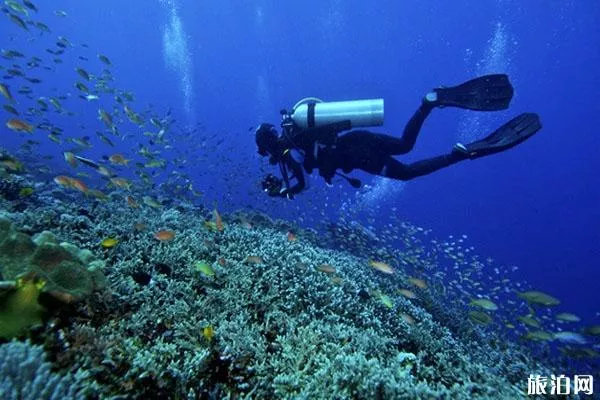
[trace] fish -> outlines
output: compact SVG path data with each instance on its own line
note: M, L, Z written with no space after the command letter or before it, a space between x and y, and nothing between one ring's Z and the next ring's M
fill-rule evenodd
M62 109L62 105L60 101L55 97L50 97L48 100L50 103L51 104L55 107L57 111L61 111Z
M409 299L416 299L417 297L417 295L413 292L411 290L405 289L398 289L397 293L398 292L401 295Z
M0 83L0 94L1 94L8 100L12 103L14 103L14 99L11 93L10 92L9 88L6 84Z
M2 49L1 52L2 57L8 59L19 58L23 58L24 56L24 54L19 52L15 50L8 50Z
M161 204L149 196L143 196L142 200L144 204L152 208L157 209L158 209L162 208L162 204Z
M489 325L493 320L491 316L481 311L474 310L470 310L468 314L469 319L473 322L480 325Z
M67 139L79 146L86 148L91 148L92 146L90 142L89 141L90 138L87 136L83 136L85 137L77 138L73 138Z
M582 345L588 343L584 336L575 332L563 331L561 332L557 332L553 334L554 339L558 340L564 343Z
M112 165L123 165L125 166L128 165L128 164L130 160L126 159L122 154L118 153L111 155L108 159Z
M3 157L0 161L0 165L6 169L7 170L13 172L20 172L24 170L23 164L19 161L13 158L11 158Z
M74 168L77 166L77 160L72 152L63 152L63 155L66 162Z
M107 168L103 166L98 166L96 169L96 171L102 176L111 178L116 176L114 174Z
M488 299L484 298L477 298L479 299L474 299L468 304L475 306L476 306L488 311L494 311L498 310L498 306L492 301Z
M574 347L566 346L559 349L562 354L568 357L576 359L595 358L600 357L600 354L593 349L584 347Z
M97 56L99 60L105 64L110 66L111 64L110 60L105 55L99 54Z
M111 248L115 247L118 243L118 239L114 237L110 237L103 239L100 244L104 248Z
M296 241L297 237L296 236L292 231L288 231L287 236L287 240L290 241Z
M212 341L215 335L214 329L211 324L202 329L202 334L205 339L210 342L211 341Z
M215 274L214 270L213 269L210 265L210 264L203 262L199 261L197 262L196 262L194 266L196 271L200 272L206 276L214 276Z
M408 282L414 286L415 286L420 289L425 289L427 288L427 284L425 281L425 280L418 278L410 278L409 277Z
M565 322L578 322L582 320L576 315L571 313L569 313L563 312L556 315L555 317L558 321Z
M49 133L48 138L58 144L61 144L62 142L59 137L55 134L50 134Z
M85 99L88 101L94 101L99 99L99 96L91 94L89 94L85 96Z
M409 325L414 325L416 324L416 320L410 315L406 313L399 313L399 317L406 323Z
M524 316L518 316L517 319L524 324L531 327L536 328L540 328L541 326L539 322L531 315L528 315Z
M59 185L65 187L70 187L72 186L72 182L70 177L62 175L53 178L54 182Z
M89 159L73 154L73 157L84 164L96 169L99 168L99 165L93 161Z
M23 71L19 70L21 69L14 68L10 68L12 69L7 69L6 71L10 76L14 76L23 77L24 75Z
M89 190L86 184L82 181L78 179L74 178L70 178L71 180L71 187L85 194L87 194L88 190Z
M113 128L114 124L113 123L112 117L106 111L102 109L98 109L99 119L103 121L105 125L109 128Z
M328 274L335 274L336 272L336 268L329 264L321 264L317 266L314 268L318 271Z
M600 325L594 325L592 326L591 326L584 328L583 333L590 336L600 336Z
M36 22L35 21L34 26L44 33L51 33L51 31L49 27L45 24L41 22Z
M27 197L33 194L34 193L34 189L31 187L24 187L19 190L19 196L22 197Z
M394 306L393 301L389 296L379 292L376 292L377 297L379 297L380 301L388 308L392 309Z
M78 67L74 69L82 78L88 81L92 80L89 74L85 69Z
M162 242L167 242L173 240L175 236L175 232L170 230L159 230L161 231L157 231L154 235L154 238Z
M122 189L131 190L131 182L124 178L116 177L110 178L110 182L116 186Z
M14 0L4 0L4 4L12 10L18 13L20 13L26 16L29 16L29 11L22 5L16 1Z
M25 30L29 30L27 26L23 20L18 16L11 13L9 13L9 19L18 26Z
M522 337L525 339L535 341L552 341L553 337L552 333L540 330L535 330L537 331L526 332L528 333Z
M540 291L528 291L524 292L517 292L517 296L529 303L531 303L546 306L555 306L560 304L560 300L552 296L547 294Z
M133 227L135 231L140 232L142 232L146 230L147 229L147 225L145 223L139 222L137 223L135 223Z
M81 91L88 94L89 96L89 88L84 84L80 82L76 82L75 85L76 88ZM86 98L85 96L84 98Z
M87 194L93 197L98 200L105 201L110 200L110 196L109 198L105 193L100 190L95 189L92 189L88 190ZM80 174L76 174L79 176L80 176Z
M16 108L11 105L7 104L4 104L3 106L4 110L16 116L20 116L19 115L18 109L17 111Z
M55 11L54 10L54 14L59 17L67 17L68 15L65 11L59 10Z
M369 265L373 268L381 272L388 274L393 274L394 272L393 268L388 264L384 262L377 261L371 260L370 262L369 260Z
M222 232L224 229L224 227L222 219L216 208L213 210L215 221L215 226L217 230L217 231Z
M6 126L10 129L17 132L22 132L33 133L34 129L33 126L26 122L18 119L11 119L7 121Z
M152 160L142 165L145 167L148 168L165 168L166 166L166 161L162 160Z
M247 256L247 258L245 260L246 263L251 264L262 264L264 263L262 258L259 256Z
M35 4L28 0L22 0L23 4L28 8L36 12L38 11L38 9Z
M139 208L139 204L137 202L132 196L128 195L127 197L126 195L126 201L128 206L132 208Z

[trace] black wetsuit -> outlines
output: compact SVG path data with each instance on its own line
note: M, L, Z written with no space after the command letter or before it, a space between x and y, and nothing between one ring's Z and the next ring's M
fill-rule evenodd
M408 122L401 137L397 137L361 130L353 130L339 136L335 130L314 130L312 135L303 135L302 131L290 138L284 136L280 139L283 152L280 165L285 180L296 179L296 183L284 192L296 195L306 187L302 167L309 173L318 168L321 176L330 184L338 168L347 174L356 168L372 174L405 181L434 172L468 158L465 154L454 151L448 154L408 164L396 160L393 156L407 153L412 150L424 121L434 107L423 103ZM321 144L317 137L325 137L325 144Z

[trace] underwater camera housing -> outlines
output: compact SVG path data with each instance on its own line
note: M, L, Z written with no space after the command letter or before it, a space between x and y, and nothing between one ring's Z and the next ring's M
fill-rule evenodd
M263 191L267 193L271 197L277 196L280 192L282 188L283 184L283 180L271 174L267 174L261 183Z
M296 130L308 130L328 126L337 127L340 131L357 127L366 127L383 125L384 119L384 99L372 99L332 102L327 102L315 97L307 97L297 102L292 108L291 113L284 109L281 111L282 119L281 125L285 133L290 134Z

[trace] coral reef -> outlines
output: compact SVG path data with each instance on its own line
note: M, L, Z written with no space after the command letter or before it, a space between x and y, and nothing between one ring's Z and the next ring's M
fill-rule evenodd
M415 300L396 294L409 274L401 267L390 277L368 268L368 258L339 249L326 249L315 244L315 232L297 230L299 239L290 240L286 232L294 227L261 217L240 213L225 218L224 231L214 230L203 223L209 214L185 208L141 209L133 213L122 207L103 208L91 204L80 214L81 206L63 203L53 211L59 218L47 218L43 224L35 216L53 214L49 207L10 216L30 231L38 230L34 241L16 233L6 221L3 229L26 255L48 243L52 244L42 259L67 257L70 262L90 252L78 248L99 249L102 237L118 237L118 245L101 251L108 288L91 295L86 288L87 301L76 307L60 326L47 328L43 342L53 357L57 368L75 370L86 377L87 390L95 396L215 398L228 397L265 398L515 398L522 395L528 373L550 374L550 368L528 356L526 350L514 342L492 340L488 333L459 317L458 308L444 307L444 287L418 288ZM405 265L417 263L410 250L397 255L381 247L370 252L385 257L401 257ZM172 241L156 241L153 232L169 228L176 233ZM205 274L194 268L198 261L209 264L214 274ZM73 246L57 245L49 231L56 232ZM329 265L336 272L330 273L319 265ZM383 302L384 293L390 303Z

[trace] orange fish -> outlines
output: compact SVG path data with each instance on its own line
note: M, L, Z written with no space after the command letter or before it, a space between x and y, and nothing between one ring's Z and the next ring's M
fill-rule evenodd
M126 199L128 206L130 206L132 208L138 208L139 206L139 205L136 201L132 196L128 195L127 197L126 195Z
M126 159L122 154L116 153L118 154L114 154L109 157L109 161L114 165L128 165L128 164L130 160Z
M33 133L34 127L26 122L16 119L9 119L11 120L7 121L6 126L10 129L17 132L24 132Z
M383 262L375 261L371 260L369 263L370 266L377 270L387 274L392 274L395 272L394 271L389 264Z
M155 233L154 236L158 241L164 242L173 240L175 236L175 232L170 230L162 230Z
M215 224L217 231L222 232L224 229L224 227L221 216L220 215L217 210L218 209L214 209Z
M75 189L83 193L87 193L88 192L88 188L86 184L80 180L79 179L71 178L71 186Z
M72 179L66 176L62 175L61 175L54 178L54 182L61 186L66 187L72 187Z
M225 266L226 262L225 258L222 257L218 259L218 262L220 266Z
M296 241L297 237L296 236L292 231L288 231L287 236L287 240L290 241Z

